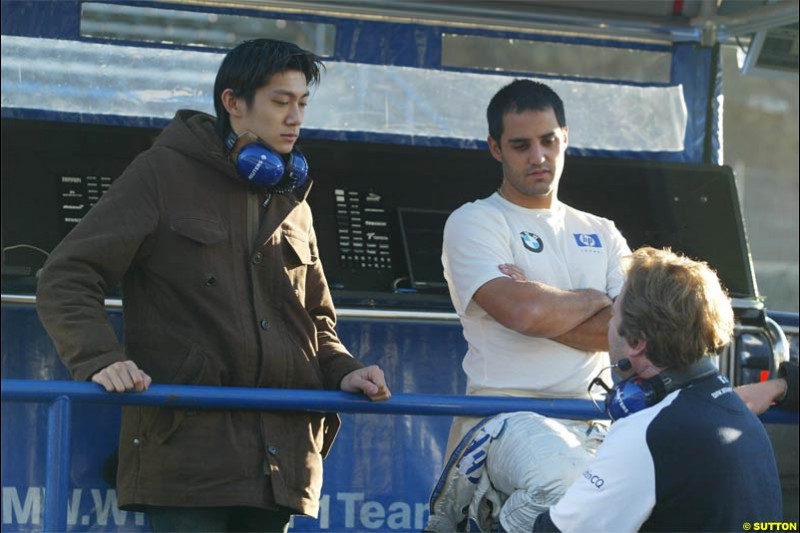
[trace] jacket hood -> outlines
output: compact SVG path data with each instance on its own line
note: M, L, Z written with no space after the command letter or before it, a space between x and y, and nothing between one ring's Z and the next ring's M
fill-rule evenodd
M216 119L207 113L191 110L179 110L170 124L166 127L155 141L154 146L165 147L179 152L214 168L234 179L238 179L234 166L230 163L227 151L215 128Z
M229 157L228 151L216 131L216 120L213 116L203 112L192 110L179 110L174 118L158 137L153 146L172 149L213 168L234 180L243 183ZM311 188L312 179L308 179L303 187L294 191L293 196L296 201L302 201L306 199Z

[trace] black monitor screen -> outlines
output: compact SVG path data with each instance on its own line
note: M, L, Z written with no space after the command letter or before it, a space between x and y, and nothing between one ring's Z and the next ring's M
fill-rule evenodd
M429 210L405 208L398 208L398 215L411 286L416 289L445 288L447 285L443 275L443 269L441 261L444 225L451 211L439 210Z
M669 247L692 258L706 261L715 270L733 298L750 298L757 297L748 245L741 216L733 173L730 168L719 166L577 158L572 158L566 163L558 197L576 208L609 218L614 221L632 249L642 246Z

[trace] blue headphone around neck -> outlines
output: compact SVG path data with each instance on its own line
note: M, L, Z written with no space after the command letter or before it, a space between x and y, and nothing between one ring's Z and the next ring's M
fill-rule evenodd
M697 380L716 374L719 370L709 357L704 356L687 367L679 369L668 369L650 378L642 378L638 376L632 376L609 388L599 376L592 381L592 386L596 384L605 389L607 393L605 400L605 411L612 420L618 420L656 404L672 392L682 388ZM631 369L630 362L626 359L621 359L615 366L624 371Z
M258 136L248 131L240 135L230 132L225 143L233 163L242 179L248 183L267 189L271 193L287 193L303 186L308 178L308 165L306 159L300 151L295 149L287 156L283 156L269 147Z

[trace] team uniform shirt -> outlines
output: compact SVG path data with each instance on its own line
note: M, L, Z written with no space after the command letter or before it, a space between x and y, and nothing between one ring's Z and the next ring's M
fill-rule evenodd
M782 521L782 493L772 447L762 423L751 413L722 376L714 375L672 393L656 405L615 422L593 461L557 504L537 519L534 531L741 531L744 523Z
M498 269L499 264L512 263L523 269L528 279L566 290L595 289L616 298L625 282L620 260L631 251L612 221L570 207L554 199L551 209L528 209L509 202L496 193L487 198L466 204L452 213L445 226L442 261L452 300L461 321L468 348L463 367L468 379L467 394L488 390L521 391L532 395L584 397L589 381L608 364L607 353L587 353L548 339L526 336L503 326L482 309L473 299L475 292L488 281L504 276Z

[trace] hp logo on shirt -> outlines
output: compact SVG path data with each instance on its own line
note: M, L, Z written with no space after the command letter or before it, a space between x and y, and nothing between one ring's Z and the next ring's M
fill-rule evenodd
M590 234L574 233L573 235L577 244L579 247L602 248L601 240L597 234Z
M524 247L529 250L535 253L539 253L543 251L543 242L541 238L537 235L523 230L520 234Z

